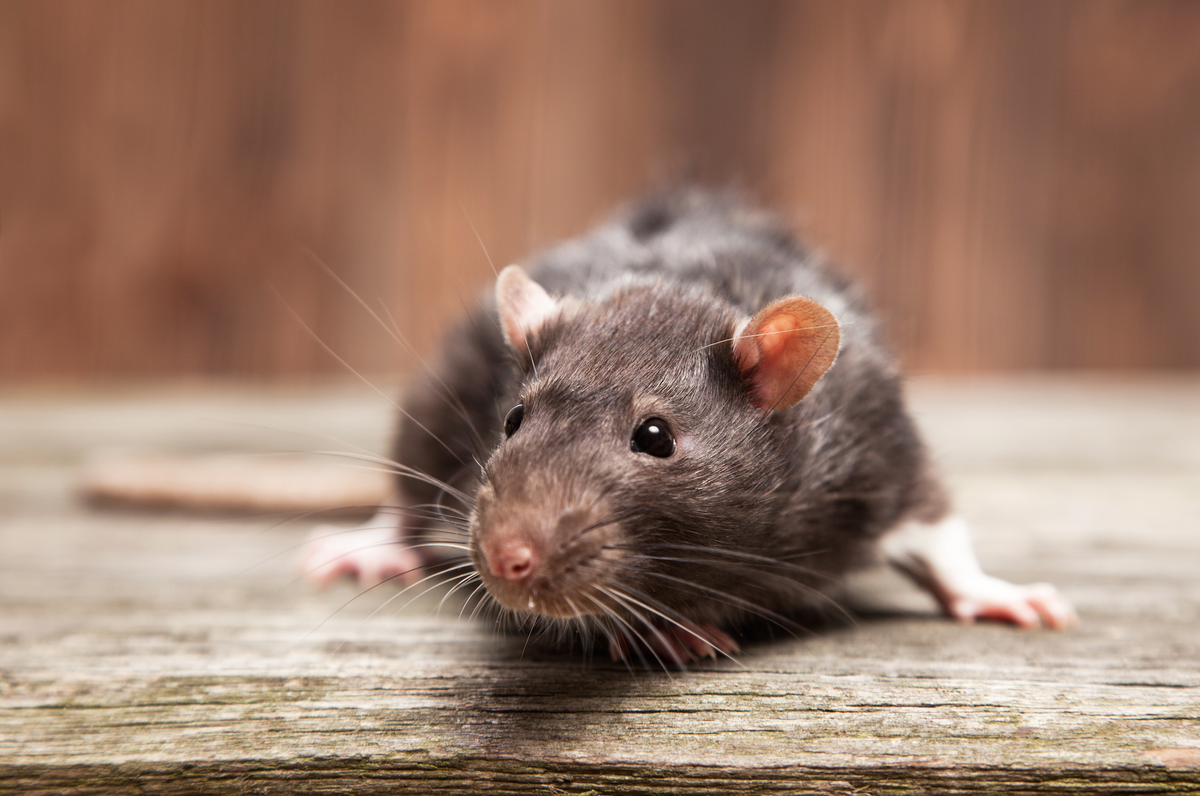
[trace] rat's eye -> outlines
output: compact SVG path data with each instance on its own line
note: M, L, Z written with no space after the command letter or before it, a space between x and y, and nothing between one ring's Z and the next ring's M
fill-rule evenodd
M524 414L524 408L522 404L516 404L509 412L506 416L504 422L504 432L506 437L511 437L519 428L522 422Z
M641 423L632 435L630 449L636 453L645 453L662 459L671 456L675 450L675 440L666 422L659 418L649 418Z

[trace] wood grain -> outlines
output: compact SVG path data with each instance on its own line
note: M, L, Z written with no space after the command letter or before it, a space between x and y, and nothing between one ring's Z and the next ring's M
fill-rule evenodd
M0 429L16 442L0 450L0 791L13 793L488 792L505 793L967 793L1200 792L1200 538L1200 386L1194 381L1025 380L1017 381L918 381L913 400L991 572L1017 581L1052 580L1077 605L1083 624L1067 633L1027 632L990 624L961 626L935 616L927 599L887 572L859 578L850 597L857 622L816 628L809 636L750 642L735 662L707 663L682 673L613 664L601 656L552 651L463 618L434 591L401 611L382 591L313 593L296 581L290 560L311 522L88 510L71 502L74 465L123 428L157 428L141 442L186 451L224 443L249 453L280 449L280 428L292 422L340 437L351 449L384 445L388 408L369 395L214 392L202 401L187 392L111 395L103 402L25 393L0 395ZM195 408L201 404L226 432L198 434ZM276 416L275 427L249 431L264 414Z

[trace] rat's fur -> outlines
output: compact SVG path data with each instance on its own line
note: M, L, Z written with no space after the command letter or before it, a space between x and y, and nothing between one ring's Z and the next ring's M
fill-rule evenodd
M787 626L789 616L830 605L828 594L846 572L879 556L900 568L934 595L946 613L961 620L998 619L1029 627L1067 627L1076 620L1071 607L1050 584L1017 585L986 575L975 558L967 525L952 514L904 403L898 370L857 290L769 218L723 196L683 190L644 200L591 233L499 274L496 291L449 336L436 363L423 374L406 401L396 448L397 504L352 534L318 529L304 556L317 583L348 573L374 582L395 575L414 582L430 548L450 546L470 554L445 572L458 589L480 579L492 600L513 615L606 634L617 658L640 646L676 662L738 648L731 636L756 617ZM422 521L440 518L469 536L469 545L422 540Z
M632 613L733 627L753 613L789 614L820 601L845 572L871 559L875 540L909 518L931 523L946 514L946 503L903 399L898 370L857 290L766 215L748 210L730 197L683 190L645 200L593 232L550 249L527 265L529 275L564 308L510 349L494 297L450 334L432 374L410 393L395 450L396 462L472 493L483 478L472 517L472 554L489 587L507 606L555 616L614 612L630 623ZM776 412L755 404L750 376L737 362L731 341L739 324L775 299L796 294L811 297L831 311L842 328L837 361L801 402ZM490 574L482 546L497 523L544 523L532 532L539 546L537 582L517 589ZM677 454L661 460L629 451L630 431L647 415L665 418L681 441ZM401 491L408 505L445 503L436 485L405 479ZM501 433L505 414L518 402L525 406L524 422L510 440Z

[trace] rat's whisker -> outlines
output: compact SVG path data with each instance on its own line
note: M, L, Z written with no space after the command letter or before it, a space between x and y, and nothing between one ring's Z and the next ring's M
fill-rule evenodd
M604 590L608 595L626 605L630 602L648 611L707 645L714 650L732 661L737 661L731 654L712 643L706 638L683 622L672 617L663 611L655 608L650 605L615 587Z
M366 301L329 266L307 247L302 247L301 251L368 313L391 338L412 356L430 380L438 384L443 392L439 395L465 424L482 446L483 441L469 415L458 399L456 393L428 363L420 355L418 351L402 333L392 317L391 327L376 313ZM384 312L390 314L384 305ZM332 355L332 349L326 348ZM338 357L339 361L345 362Z
M718 556L726 556L747 562L744 566L755 564L770 568L780 568L803 575L816 577L824 580L837 581L832 575L795 564L788 560L711 546L655 542L649 545L615 544L606 546L614 549L629 550L639 557L649 560L671 561L720 565L741 565L740 562L725 561L709 558L684 558L652 555L642 552L643 547L652 549L675 550L686 552L708 553ZM828 551L811 551L790 557L803 557L819 555Z
M639 632L633 629L632 625L623 621L615 611L611 614L633 631L659 663L669 678L671 674L659 653L668 656L673 664L682 670L686 669L685 662L681 656L676 652L669 639L644 615L636 608L624 602L608 588L603 586L597 586L598 591L619 604L650 633L654 641L658 642L658 647Z
M475 588L468 594L459 610L458 618L461 622L464 613L471 602L478 594L481 589L487 588L481 578ZM475 610L468 618L473 621L475 617ZM478 610L478 603L475 609ZM481 598L480 603L484 602Z
M306 332L331 356L350 372L374 390L394 407L401 414L449 452L456 459L461 463L462 459L456 452L437 435L415 418L403 407L376 386L368 379L351 366L345 359L338 354L327 344L316 333L287 302L279 292L272 286L271 288L288 311Z
M603 613L621 626L622 632L630 641L630 647L635 650L644 668L648 668L649 663L642 653L643 648L651 654L667 676L671 678L671 672L652 645L631 623L600 601L588 594L583 594L600 608ZM645 626L653 630L652 626L640 617L635 617Z
M843 322L828 324L816 324L800 328L782 329L761 333L742 335L743 338L755 338L764 337L781 334L787 334L822 328L839 328L854 323L854 321ZM731 337L721 339L699 347L696 351L698 352L727 343L732 343L736 338Z
M739 608L749 614L763 619L781 628L794 637L799 638L792 628L806 633L811 632L792 619L751 601L714 588L663 573L641 569L635 569L640 575L665 581L692 591L712 597L729 606ZM832 606L844 611L837 603L831 600Z
M445 568L417 580L390 597L372 611L368 618L373 617L390 604L412 589L436 578L444 577L450 573L473 567L470 561ZM393 616L397 615L413 601L423 595L431 586L417 594L404 603L400 608L393 612ZM433 586L440 585L436 582ZM473 574L468 572L464 575Z
M397 573L361 591L346 601L303 635L290 647L288 651L293 651L310 636L331 620L335 616L351 604L377 588L381 587L397 578L402 578L409 573L420 571L422 567L415 567L403 572Z

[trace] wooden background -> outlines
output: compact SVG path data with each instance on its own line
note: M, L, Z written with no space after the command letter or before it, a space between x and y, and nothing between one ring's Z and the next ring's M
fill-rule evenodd
M498 267L549 241L575 234L638 190L686 174L717 184L733 183L780 211L866 281L906 362L917 370L956 371L1044 368L1194 368L1200 365L1200 2L1059 0L801 2L797 0L440 0L335 2L180 0L0 0L0 379L221 375L297 378L341 371L287 308L354 365L373 372L401 372L413 363L305 253L310 250L398 323L421 349L492 277L480 240Z

